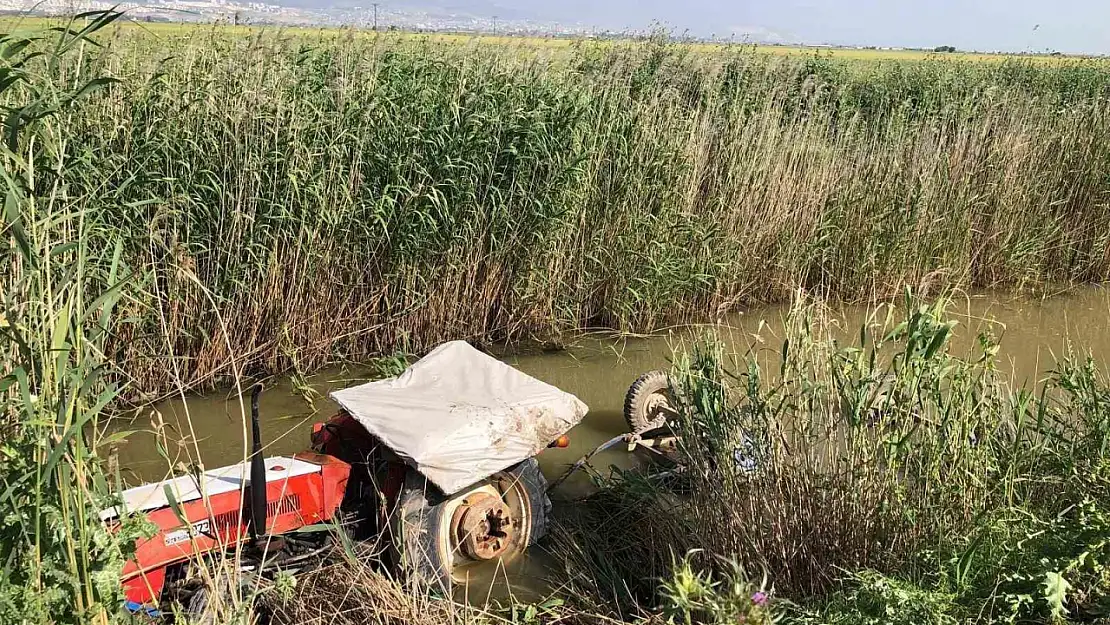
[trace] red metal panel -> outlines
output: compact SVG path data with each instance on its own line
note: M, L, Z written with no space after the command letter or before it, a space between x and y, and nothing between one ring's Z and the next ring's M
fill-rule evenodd
M294 453L294 458L321 466L321 477L322 509L327 510L327 515L320 520L330 520L342 502L351 469L349 464L333 456L308 452Z
M143 573L138 574L123 582L123 587L126 599L140 604L146 604L155 603L163 588L165 582L166 568L162 567Z
M188 523L183 523L172 508L164 508L148 512L146 517L160 529L152 538L138 541L135 558L126 564L123 571L123 583L127 600L144 604L156 601L164 583L165 567L204 553L224 550L248 539L249 498L244 491L234 491L211 496L206 503L203 499L180 504L180 509ZM350 469L349 465L335 458L316 454L296 454L298 459L320 465L321 472L273 481L267 484L268 517L267 530L270 535L282 534L309 525L331 519L340 505Z

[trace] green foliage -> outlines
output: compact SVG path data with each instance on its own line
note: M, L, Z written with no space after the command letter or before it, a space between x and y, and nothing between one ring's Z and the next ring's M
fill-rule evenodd
M384 356L374 359L372 363L375 376L381 378L385 378L399 376L407 369L410 363L409 355L402 353L396 353L388 356Z
M68 139L55 131L74 106L105 81L74 75L63 81L47 80L49 70L87 42L87 37L112 21L117 14L102 12L86 14L53 34L0 35L0 87L7 114L5 145L0 150L0 187L5 195L0 263L5 268L0 306L0 621L28 623L108 623L123 601L119 574L136 541L148 530L143 523L127 518L114 529L100 521L99 511L115 503L98 454L107 410L118 394L104 353L117 324L113 318L130 281L120 245L95 246L92 232L101 224L95 215L88 215L56 186L69 154Z
M911 583L891 578L875 571L867 570L849 574L844 581L847 589L838 595L818 613L799 613L790 620L800 623L820 623L832 625L955 625L963 621L954 615L953 597L942 592L926 590Z
M1045 578L1043 588L1043 598L1049 608L1050 614L1054 621L1063 620L1069 612L1066 606L1068 598L1068 593L1072 586L1058 572L1050 571L1045 574Z
M743 569L736 562L725 561L723 572L719 577L709 570L699 568L694 562L695 554L689 553L679 561L675 561L669 577L661 580L659 594L662 601L661 611L668 623L702 623L708 625L732 625L738 623L754 625L769 625L778 621L771 606L772 599L766 578L758 586L750 582Z
M564 600L556 598L549 598L537 603L525 604L513 603L506 611L508 615L507 621L515 625L539 625L559 616L559 609L563 607Z
M746 303L789 300L798 286L848 300L894 295L904 286L1020 287L1108 278L1110 124L1103 93L1110 80L1106 64L965 63L945 60L868 63L826 57L774 58L741 47L705 54L659 37L636 45L582 44L550 57L509 46L468 45L408 37L195 29L164 40L129 28L100 48L53 68L58 76L92 72L122 81L77 103L79 111L58 127L74 146L58 184L107 226L98 236L122 237L127 265L154 276L137 324L110 344L109 351L145 392L163 390L175 379L212 385L235 369L311 371L332 360L361 361L400 349L417 352L458 336L489 342L550 336L587 325L639 330L722 314Z
M297 578L291 573L284 571L279 571L275 576L273 583L273 591L283 603L293 599L297 584Z
M747 570L766 570L779 594L794 601L783 606L785 617L800 623L918 624L1064 622L1092 620L1110 614L1110 458L1106 455L1110 386L1089 358L1065 356L1034 391L1012 388L994 366L998 348L992 336L982 336L975 352L953 355L948 344L955 324L946 317L944 302L921 306L908 294L903 306L861 329L858 342L846 345L830 337L822 308L815 304L796 307L787 320L786 338L777 354L727 355L711 336L676 355L671 388L679 407L680 469L615 480L583 504L618 508L607 516L645 545L637 551L578 511L559 542L581 539L595 554L591 560L565 549L564 562L585 588L614 586L611 581L647 570L674 548L732 557ZM661 577L668 580L655 598L630 585L623 601L635 606L687 606L705 593L711 576L728 569L710 559L699 568L676 562Z

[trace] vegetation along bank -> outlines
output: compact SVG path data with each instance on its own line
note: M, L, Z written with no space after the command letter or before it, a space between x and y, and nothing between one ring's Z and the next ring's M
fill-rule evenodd
M11 102L44 81L67 86L86 78L113 79L50 120L50 131L66 145L40 183L58 191L50 211L83 211L96 249L121 248L121 262L142 286L123 308L129 322L107 347L137 393L214 382L240 371L307 369L338 359L363 359L402 348L417 352L445 339L464 337L481 343L556 336L568 330L602 327L644 332L665 323L712 319L746 304L788 300L798 286L844 301L887 297L909 284L926 292L939 286L1019 288L1105 280L1110 272L1110 116L1106 116L1110 66L1098 61L980 63L939 58L899 61L761 55L748 48L692 48L665 43L576 45L557 49L316 31L124 28L96 34L101 46L85 46L4 95Z

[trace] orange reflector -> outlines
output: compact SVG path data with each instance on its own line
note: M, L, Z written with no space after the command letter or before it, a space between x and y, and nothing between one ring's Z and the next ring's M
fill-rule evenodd
M318 422L313 424L312 429L312 434L314 435L319 433L324 429L324 424Z
M550 448L567 448L570 443L570 438L566 435L562 435L554 441L547 446Z

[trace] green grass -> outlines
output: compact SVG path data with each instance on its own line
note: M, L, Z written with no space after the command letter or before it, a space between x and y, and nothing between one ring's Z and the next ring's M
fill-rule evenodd
M111 356L131 378L131 393L158 392L182 383L213 384L239 370L311 369L336 359L363 359L401 349L417 353L445 339L466 338L482 343L546 337L590 326L644 332L665 323L713 318L753 303L787 301L799 287L847 301L889 297L904 286L1023 289L1053 283L1102 282L1110 272L1106 90L1110 73L1102 62L983 64L934 58L913 62L860 62L821 55L777 57L738 47L710 55L659 40L638 44L575 44L553 55L530 47L389 35L191 28L170 34L127 27L105 36L79 58L80 72L119 78L118 85L80 101L59 128L76 146L60 180L66 194L124 241L124 261L152 278L130 312L142 320L112 341ZM59 81L78 69L77 57L54 69Z
M102 429L119 388L108 381L116 371L104 354L111 332L119 327L114 315L131 278L122 260L122 241L117 237L96 237L103 220L66 197L55 176L72 152L69 134L62 132L71 103L96 89L100 82L76 76L63 85L49 80L49 69L88 45L87 35L111 22L111 15L96 15L88 23L63 25L58 33L0 37L0 55L4 60L0 90L5 104L5 140L0 152L0 183L5 199L2 215L4 279L0 315L0 621L15 623L109 623L123 599L118 574L144 527L129 519L113 530L100 522L98 512L112 503L112 492L99 457L105 437Z

